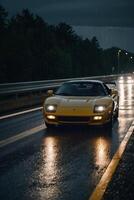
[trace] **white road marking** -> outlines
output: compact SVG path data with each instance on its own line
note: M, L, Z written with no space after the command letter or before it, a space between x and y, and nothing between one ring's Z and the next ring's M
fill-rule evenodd
M27 137L34 134L39 133L37 132L41 131L45 129L45 125L43 124L41 125L40 125L36 127L29 130L27 130L16 135L1 141L0 142L0 148L1 148L9 144L11 144L17 141Z
M126 148L132 134L133 134L134 129L133 125L134 127L134 121L133 121L130 127L127 132L127 133L121 143L113 157L107 168L96 187L89 198L89 200L102 200L103 198L103 196L108 186L108 185L112 179L113 176L121 159Z
M3 116L0 117L0 120L9 118L20 115L32 112L37 111L42 109L44 107L38 107L36 108L27 110L19 112L18 112L11 114Z

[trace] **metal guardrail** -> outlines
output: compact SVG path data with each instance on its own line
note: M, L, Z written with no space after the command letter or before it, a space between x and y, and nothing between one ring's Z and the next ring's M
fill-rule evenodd
M93 79L104 80L109 77L110 80L114 78L118 77L118 75L110 75L106 76L96 76L88 77L72 78L63 79L49 80L41 81L25 82L9 83L0 84L0 96L14 94L24 93L38 91L43 91L51 88L55 88L61 85L63 82L71 80L76 80Z

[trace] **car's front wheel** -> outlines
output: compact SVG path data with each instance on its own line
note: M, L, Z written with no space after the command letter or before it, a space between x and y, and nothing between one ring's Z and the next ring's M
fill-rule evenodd
M47 123L46 121L45 123L45 124L48 129L52 129L56 126L55 125Z
M110 118L110 120L107 125L108 127L108 128L112 129L113 125L113 113Z
M114 113L113 112L114 106L113 106L110 118L109 122L107 123L107 127L111 129L112 129L113 125L114 117Z

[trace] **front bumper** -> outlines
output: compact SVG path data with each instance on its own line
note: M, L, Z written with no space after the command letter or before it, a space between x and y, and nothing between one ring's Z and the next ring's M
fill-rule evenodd
M102 125L108 123L111 119L111 112L104 112L106 113L97 114L97 113L93 115L83 116L73 116L65 115L67 116L63 115L56 115L52 113L50 114L51 113L47 114L49 113L44 113L44 118L46 123L49 124L59 125L70 124L79 124L96 125Z

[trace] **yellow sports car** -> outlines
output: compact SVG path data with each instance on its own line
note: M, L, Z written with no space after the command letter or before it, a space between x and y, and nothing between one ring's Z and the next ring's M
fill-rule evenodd
M70 81L63 83L55 93L51 90L48 91L49 97L44 101L43 108L43 112L46 126L48 127L52 127L56 125L75 124L79 124L96 125L113 124L111 123L114 115L117 119L118 115L118 111L119 99L117 90L114 88L110 89L107 85L101 81L91 80L78 80L76 81Z

